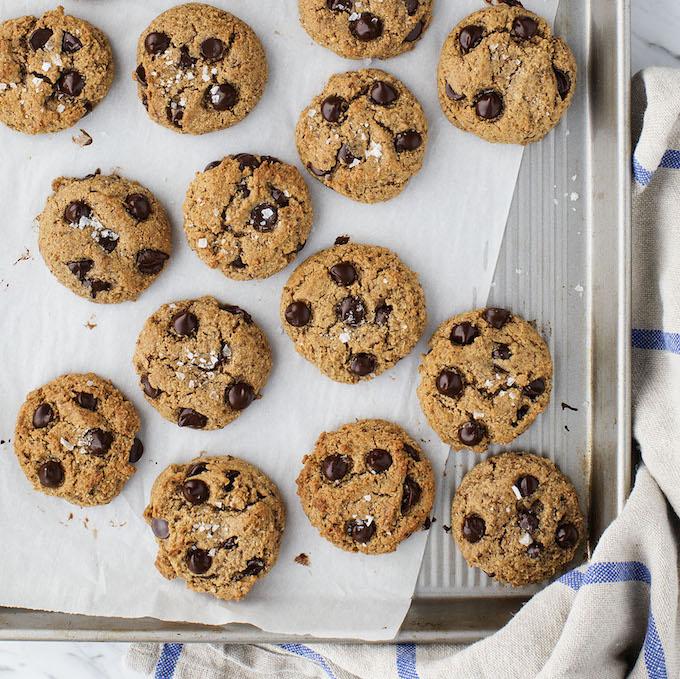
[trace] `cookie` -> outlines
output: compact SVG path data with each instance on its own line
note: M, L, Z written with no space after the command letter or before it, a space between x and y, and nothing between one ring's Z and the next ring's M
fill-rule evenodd
M172 464L159 475L152 488L150 502L143 514L157 539L158 553L155 566L166 579L180 578L185 580L187 589L212 594L220 599L241 600L256 583L266 575L276 563L286 519L285 508L275 484L258 468L240 459L226 455L217 457L199 457L186 464Z
M303 458L304 466L297 480L298 492L305 513L324 538L345 551L378 554L393 552L403 540L422 527L432 508L435 487L432 467L414 440L398 425L382 420L367 419L342 426L339 430L321 434L312 453Z
M296 143L300 159L311 175L340 194L359 202L372 203L389 200L402 192L411 178L421 170L427 142L428 124L420 103L402 82L381 70L364 69L331 76L323 91L301 114L296 129Z
M443 441L457 450L464 448L483 453L491 444L507 444L528 429L538 415L545 410L549 402L553 369L548 347L533 325L504 309L486 308L465 313L447 320L436 330L429 342L430 352L424 355L420 368L421 380L417 390L421 408L431 426Z
M570 106L576 82L577 68L572 52L562 38L553 36L549 25L545 20L517 3L514 7L504 4L479 10L460 22L447 38L442 49L437 76L439 100L444 113L454 125L489 142L524 145L541 139L556 126Z
M11 129L30 134L58 132L72 126L96 107L107 93L113 81L115 68L110 45L104 33L84 20L64 14L63 7L47 12L40 17L25 16L3 22L0 26L0 121Z
M37 491L64 499L75 505L88 506L107 504L120 493L125 483L136 471L133 465L142 457L143 445L135 435L139 431L140 422L134 406L111 382L92 373L63 375L29 393L18 414L15 431L14 451L25 474Z
M184 227L189 245L208 266L219 269L224 275L235 280L265 279L286 267L303 247L309 235L313 219L311 199L305 182L297 169L270 156L261 156L242 153L211 162L202 173L198 173L187 192L184 207Z
M584 533L584 524L576 492L570 480L549 460L531 454L511 452L493 457L477 465L464 477L453 499L451 533L469 565L479 567L496 580L518 586L536 583L551 577L571 561Z
M294 343L296 351L334 381L352 384L375 377L393 366L411 351L423 333L427 320L425 297L417 276L396 255L385 248L377 246L346 243L337 245L317 253L300 264L289 279L283 291L280 310L284 328Z
M301 23L311 38L320 45L348 59L387 59L404 53L413 49L431 22L433 0L298 0Z
M209 5L198 3L188 3L173 7L157 17L139 37L137 52L137 67L133 75L138 84L138 95L153 122L178 132L198 135L230 127L241 121L253 110L264 90L268 73L267 59L262 44L250 26L231 14Z
M198 299L180 301L164 305L148 318L138 338L133 362L140 379L140 386L147 400L165 418L183 427L210 430L222 428L234 420L255 400L261 398L261 392L271 370L271 355L267 338L248 313L236 306L221 303L209 295Z
M45 209L38 218L40 252L45 262L58 281L77 295L98 303L116 303L134 300L154 281L164 268L171 253L171 229L165 210L151 192L137 182L115 175L94 174L83 178L57 178L52 184L53 194L47 200Z

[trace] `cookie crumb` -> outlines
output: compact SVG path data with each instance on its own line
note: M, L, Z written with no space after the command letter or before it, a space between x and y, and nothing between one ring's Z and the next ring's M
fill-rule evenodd
M93 139L91 135L82 128L80 130L80 134L72 136L72 141L77 145L82 148L90 145L93 143Z
M309 557L306 553L300 553L299 555L294 558L294 561L299 564L305 566L309 567L311 563Z
M96 315L92 314L89 320L84 325L84 327L88 328L90 330L96 328L98 324L93 322L96 320Z
M338 236L335 240L334 245L344 245L350 242L350 236L348 235L340 235L342 236Z

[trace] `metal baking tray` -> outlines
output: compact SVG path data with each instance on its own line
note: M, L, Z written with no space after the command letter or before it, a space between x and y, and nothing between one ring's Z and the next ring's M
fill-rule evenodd
M579 558L584 560L608 524L620 513L631 486L630 339L631 256L630 235L629 1L570 0L561 4L555 27L573 48L580 70L578 90L567 116L544 141L526 148L489 301L493 305L504 306L535 322L547 339L555 362L555 376L551 407L508 449L529 451L552 458L575 483L587 516L590 537ZM463 475L483 457L464 451L451 454L445 478L440 479L430 534L413 602L396 640L402 642L470 643L502 627L539 587L516 589L493 582L477 569L468 568L450 536L441 526L448 523L451 497ZM0 638L30 640L166 641L242 643L272 643L292 640L241 624L212 627L147 619L104 618L4 608L0 609Z

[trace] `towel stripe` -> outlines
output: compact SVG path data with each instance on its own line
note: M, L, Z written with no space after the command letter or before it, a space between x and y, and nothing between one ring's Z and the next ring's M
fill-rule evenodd
M413 644L398 644L396 647L396 657L397 671L399 679L419 679L416 669L416 646Z
M158 663L157 664L154 676L155 679L171 679L173 678L177 663L183 648L183 644L169 643L165 643L162 648Z
M671 169L680 169L680 151L671 149L667 149L663 155L659 167ZM633 172L635 180L641 185L646 186L653 176L653 172L644 168L633 155Z
M322 667L330 679L337 679L335 675L326 661L321 655L317 653L307 646L300 644L279 644L280 647L289 652L300 656L316 663Z
M651 171L645 169L633 155L633 174L636 181L641 185L646 186L652 178L653 174Z
M680 355L680 334L676 333L670 333L659 330L632 329L632 347L641 349L666 351Z

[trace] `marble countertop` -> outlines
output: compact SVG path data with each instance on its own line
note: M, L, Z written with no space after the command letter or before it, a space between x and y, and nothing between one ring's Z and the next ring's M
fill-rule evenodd
M6 676L18 679L138 679L140 675L125 669L121 663L128 644L82 643L41 643L1 642L0 647L0 679ZM653 65L668 66L680 66L680 44L677 37L680 33L680 5L677 0L632 0L632 69L634 73L642 68Z

